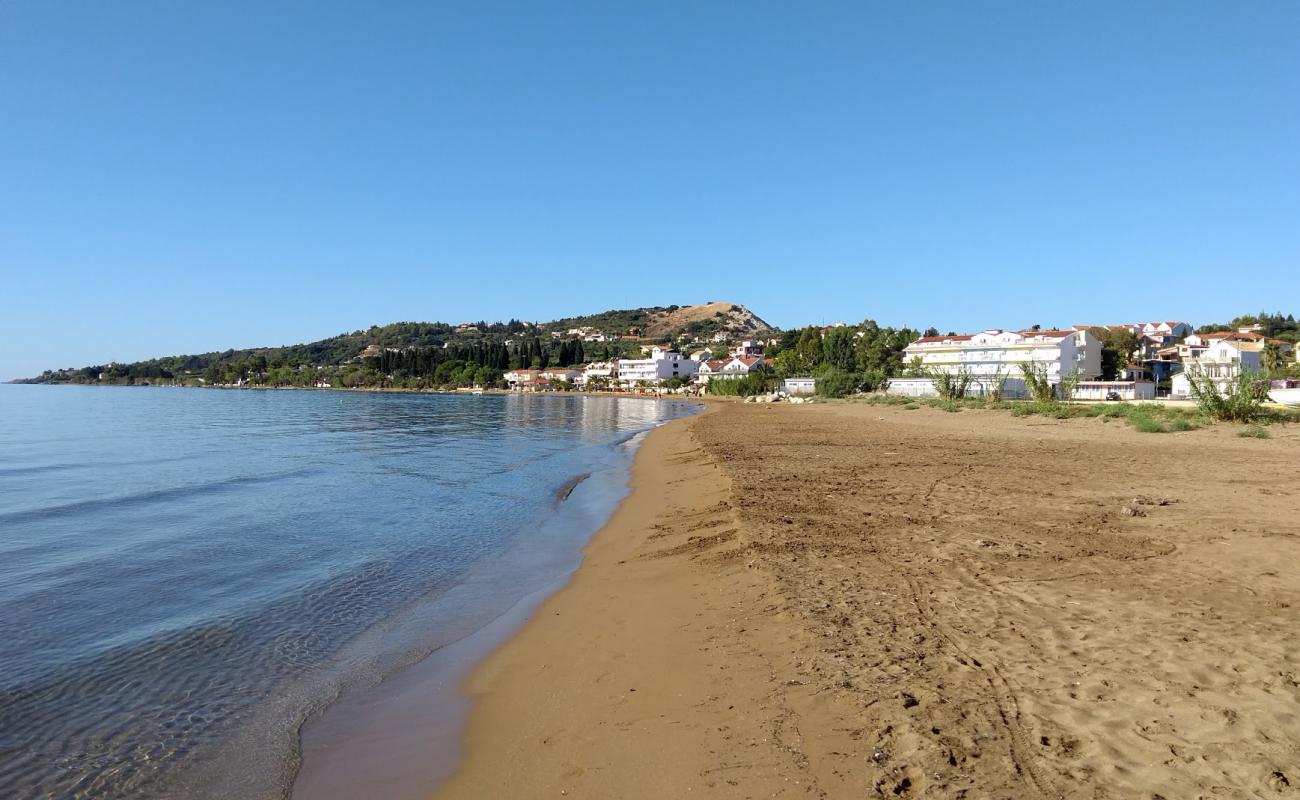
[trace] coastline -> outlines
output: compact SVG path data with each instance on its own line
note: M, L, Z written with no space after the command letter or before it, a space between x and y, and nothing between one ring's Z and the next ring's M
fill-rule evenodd
M584 560L567 586L550 597L512 638L476 667L464 687L474 705L465 737L465 756L455 774L434 793L439 798L579 796L602 797L681 797L717 783L698 777L717 769L715 739L745 741L764 750L771 780L778 780L785 760L782 746L766 733L779 716L765 700L774 657L784 645L781 634L758 643L746 634L747 621L768 613L760 604L774 590L768 576L745 563L730 481L716 460L700 452L694 426L736 404L719 402L693 417L663 425L648 436L634 461L631 492L586 548Z
M473 702L461 765L433 798L517 797L994 796L1035 797L1272 796L1299 780L1300 732L1287 708L1300 700L1300 656L1290 639L1291 611L1300 600L1300 577L1274 567L1300 557L1300 528L1292 515L1300 490L1283 478L1300 453L1300 434L1286 429L1271 441L1240 439L1224 428L1153 437L1099 420L1024 420L983 411L956 413L840 404L792 406L720 403L651 433L633 464L632 492L588 545L581 568L516 634L474 669L464 687ZM1213 482L1186 471L1186 463L1204 463Z
M65 382L32 383L20 379L0 384L7 385L142 389L182 389L240 391L292 391L379 394L421 394L463 396L475 396L479 395L536 397L573 396L660 400L704 403L719 400L714 396L666 392L634 392L571 390L547 392L524 392L505 389L488 388L484 389L444 389L389 387L333 387L297 386L161 384L78 383Z
M478 663L513 635L547 598L568 583L581 561L584 547L617 509L627 494L631 469L644 440L673 419L647 410L658 422L610 444L610 452L597 461L589 461L554 493L549 511L535 523L529 534L459 578L455 585L406 610L392 628L412 641L424 641L432 630L414 635L400 633L440 618L454 619L454 633L440 629L437 647L369 683L354 686L310 716L299 729L299 765L289 793L293 798L349 798L376 792L388 798L420 798L431 784L445 779L456 766L469 704L459 685ZM500 605L501 598L510 598L509 605Z

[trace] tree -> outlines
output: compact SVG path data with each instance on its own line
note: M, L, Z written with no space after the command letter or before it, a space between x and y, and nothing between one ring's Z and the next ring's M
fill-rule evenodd
M823 351L821 331L815 327L810 326L803 329L800 334L796 348L799 371L804 374L810 373L822 362Z
M800 375L800 360L798 354L794 349L784 350L777 354L773 360L776 374L783 378L792 377Z
M1261 354L1261 362L1263 367L1267 372L1271 373L1277 370L1281 366L1282 360L1280 346L1276 341L1269 341L1264 344Z
M901 375L904 371L903 350L919 336L916 332L906 328L896 330L890 327L880 328L873 323L864 326L856 343L856 365L859 372L866 373L877 373L889 377Z
M1116 380L1121 372L1133 359L1140 345L1137 336L1129 330L1094 327L1088 331L1102 343L1101 361L1102 377L1105 380Z
M828 331L823 340L823 350L822 359L824 363L835 369L851 373L856 367L855 344L855 337L852 329L845 327L837 327Z

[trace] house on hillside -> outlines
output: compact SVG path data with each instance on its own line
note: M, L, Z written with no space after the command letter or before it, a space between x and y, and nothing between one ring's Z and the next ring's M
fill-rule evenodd
M1159 322L1141 322L1112 325L1075 325L1072 329L1077 331L1092 328L1100 328L1113 331L1126 331L1140 337L1146 336L1164 343L1167 343L1184 338L1192 333L1194 329L1189 323L1176 321L1161 321Z
M733 357L762 357L764 352L764 347L762 343L753 339L745 339L731 349L730 354Z

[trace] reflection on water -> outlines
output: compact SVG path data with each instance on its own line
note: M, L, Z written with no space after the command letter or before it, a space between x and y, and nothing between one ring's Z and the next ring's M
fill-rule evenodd
M558 489L577 473L624 468L617 444L665 418L691 412L685 404L578 397L460 396L3 386L0 390L0 724L0 793L5 796L122 797L229 795L234 774L242 797L281 797L294 767L296 730L303 718L355 682L373 681L511 603L529 584L517 558L506 559L512 576L493 583L492 563L523 545L545 552L542 535ZM473 573L477 588L455 606L433 602ZM409 624L421 603L439 617Z

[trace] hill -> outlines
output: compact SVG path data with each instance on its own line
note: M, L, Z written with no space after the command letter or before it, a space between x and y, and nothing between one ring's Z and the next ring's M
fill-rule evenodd
M307 385L338 381L368 386L384 374L405 368L391 364L395 360L418 360L420 371L431 371L445 363L497 370L536 363L566 365L585 359L602 359L637 354L643 341L706 340L718 335L733 339L772 332L774 328L740 304L711 302L702 305L657 307L617 310L541 323L512 320L505 322L401 322L359 330L304 344L219 351L200 354L167 356L128 364L113 363L47 371L26 383L117 383L121 384L182 383L270 383L276 385Z
M599 314L562 319L538 326L545 331L564 331L588 328L612 336L634 335L649 339L668 340L684 336L708 337L718 333L724 333L738 337L771 332L775 329L743 305L712 301L701 305L656 307L609 311Z

